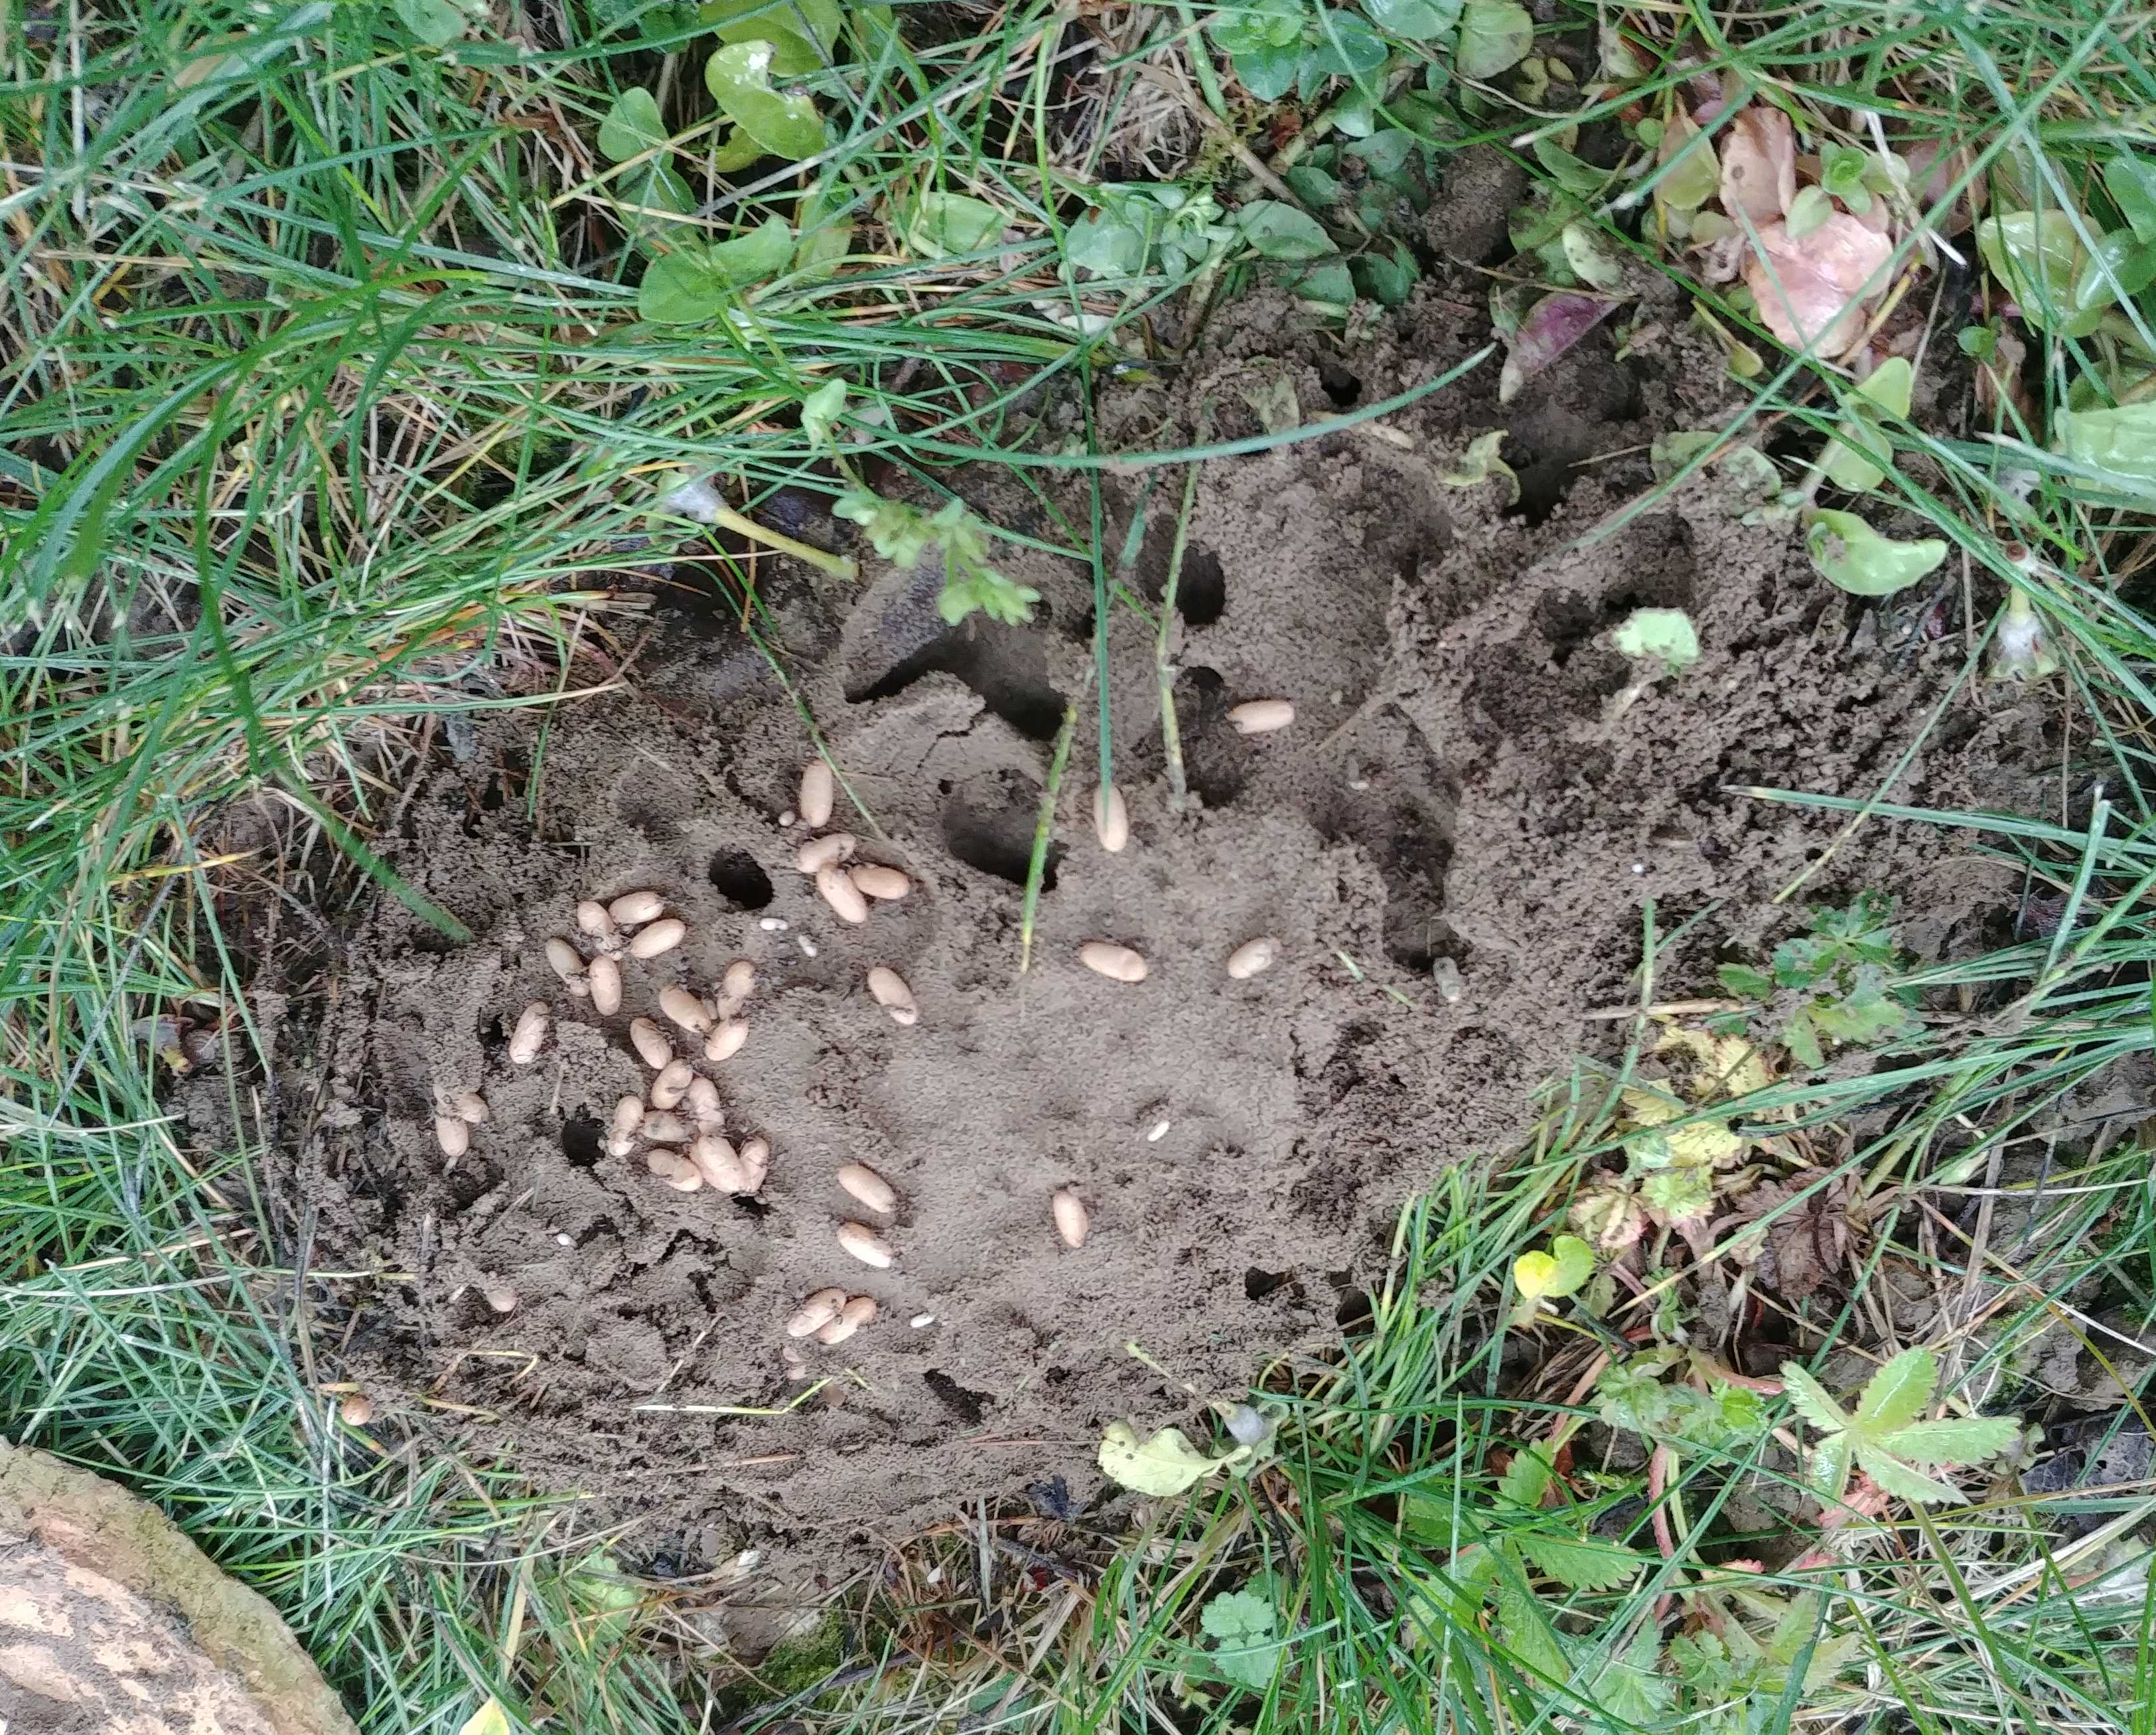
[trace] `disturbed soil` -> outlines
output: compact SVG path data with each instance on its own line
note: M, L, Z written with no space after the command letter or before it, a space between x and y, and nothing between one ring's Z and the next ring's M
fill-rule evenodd
M940 571L867 567L858 587L766 561L756 576L789 695L690 557L623 572L603 695L461 730L381 842L401 875L471 930L455 945L389 899L362 914L320 1039L290 1070L319 1103L292 1194L317 1267L370 1274L344 1348L384 1428L478 1436L556 1487L589 1493L684 1566L710 1566L761 1537L829 1551L1060 1475L1081 1502L1101 1487L1092 1450L1106 1420L1184 1419L1190 1395L1239 1393L1269 1354L1322 1349L1383 1275L1394 1214L1445 1167L1519 1130L1536 1081L1617 1028L1584 1015L1634 998L1645 926L1684 932L1658 979L1698 992L1715 961L1789 924L1773 896L1810 869L1804 898L1891 889L1917 952L1971 946L2011 893L1930 834L1766 804L1735 792L1758 784L1868 797L1889 779L1900 802L2010 807L2046 755L2040 722L2010 694L1964 696L1926 726L1964 652L1958 580L1896 616L1855 604L1812 572L1791 524L1753 524L1717 471L1640 511L1652 438L1728 412L1722 367L1671 310L1667 334L1620 360L1598 333L1508 406L1495 402L1496 362L1388 420L1204 468L1181 582L1175 693L1192 800L1168 800L1149 621L1115 610L1110 701L1133 839L1119 855L1094 841L1091 579L1083 567L1015 550L1007 568L1043 593L1029 628L939 620ZM1102 408L1106 447L1154 449L1249 434L1291 400L1306 424L1428 380L1485 340L1478 290L1441 280L1349 347L1265 295L1230 310L1186 377L1115 391ZM650 1082L625 1033L670 982L708 992L737 957L757 966L744 1048L712 1065L731 1137L769 1139L770 1178L754 1199L672 1192L602 1142L615 1100ZM834 819L912 878L912 895L843 924L793 865L806 707L859 802ZM661 892L688 939L628 976L618 1018L566 995L542 952L582 897ZM1108 548L1147 514L1133 589L1160 594L1180 470L1110 479ZM1609 629L1648 605L1688 609L1705 648L1697 666L1639 688ZM1029 971L1019 970L1021 888L1058 722L1081 707ZM871 1326L789 1368L782 1322L803 1295L832 1284L878 1301ZM955 484L993 522L1045 541L1057 531L1029 499L962 475ZM434 1142L434 1103L463 1089L482 1092L491 1114L454 1163ZM1497 427L1523 485L1446 484L1470 439ZM887 1219L855 1206L834 1179L845 1163L873 1167L900 1194ZM889 1270L855 1263L834 1238L848 1217L881 1227L897 1252ZM1092 974L1076 953L1098 938L1145 955L1142 983ZM920 1021L896 1025L863 985L875 964L911 983ZM1225 714L1256 697L1291 701L1291 727L1245 738ZM506 1057L519 1009L541 998L554 1019L535 1063ZM1064 1187L1085 1200L1091 1235L1075 1251L1057 1240L1049 1202ZM1270 972L1231 981L1224 960L1255 935L1280 942Z

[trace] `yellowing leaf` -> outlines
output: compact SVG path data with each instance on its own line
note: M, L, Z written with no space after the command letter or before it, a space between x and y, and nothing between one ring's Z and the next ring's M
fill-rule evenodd
M1621 1094L1630 1118L1642 1127L1659 1126L1678 1117L1685 1112L1685 1105L1674 1096L1653 1086L1625 1086Z
M1704 1168L1732 1165L1744 1150L1744 1142L1718 1121L1700 1120L1681 1127L1668 1128L1665 1135L1674 1165L1680 1167Z
M1539 1251L1530 1251L1519 1255L1515 1260L1513 1273L1515 1285L1522 1296L1530 1299L1539 1299L1550 1287L1558 1274L1558 1262L1550 1254Z
M1469 443L1456 469L1440 473L1439 480L1448 486L1468 488L1501 475L1508 487L1508 504L1518 501L1520 488L1516 474L1498 455L1509 430L1499 429L1478 436Z
M506 1712L495 1697L490 1697L474 1715L460 1726L458 1735L511 1735L511 1727Z
M1717 195L1722 176L1713 141L1703 136L1688 114L1681 109L1671 118L1658 149L1658 162L1663 171L1656 184L1654 196L1656 204L1666 213L1691 213Z
M1098 1455L1099 1468L1111 1479L1136 1492L1162 1497L1182 1493L1205 1476L1240 1462L1249 1454L1245 1447L1218 1459L1205 1456L1177 1428L1163 1428L1142 1441L1130 1423L1118 1419L1105 1429Z

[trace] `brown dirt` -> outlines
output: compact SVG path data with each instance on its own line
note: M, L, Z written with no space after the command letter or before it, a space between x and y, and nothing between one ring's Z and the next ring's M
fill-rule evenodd
M1394 1211L1447 1164L1507 1138L1540 1075L1611 1034L1580 1014L1630 996L1648 899L1664 931L1705 911L1662 978L1697 990L1719 947L1787 922L1768 900L1820 855L1840 822L1743 800L1731 783L1869 794L1921 728L1962 645L1854 605L1812 574L1790 526L1748 527L1712 479L1581 547L1645 485L1648 440L1727 409L1719 363L1675 334L1619 362L1599 333L1512 407L1494 404L1495 363L1388 423L1207 468L1194 521L1178 698L1195 804L1169 811L1146 629L1126 611L1113 620L1114 713L1135 838L1120 857L1092 842L1090 706L1064 793L1032 973L1017 974L1019 885L1056 719L1086 688L1091 593L1082 569L1021 553L1009 566L1045 593L1034 628L942 628L933 571L880 573L859 590L767 566L762 583L792 676L880 831L864 850L913 875L916 894L848 930L789 865L803 833L780 828L808 743L797 712L726 619L692 607L624 622L633 654L619 690L556 713L547 733L499 716L408 803L384 845L401 872L475 932L456 948L385 901L353 948L313 1076L329 1108L302 1163L320 1265L383 1274L362 1301L350 1350L388 1425L473 1431L556 1486L593 1492L666 1548L707 1563L757 1533L838 1543L1061 1474L1084 1499L1103 1421L1175 1419L1185 1394L1238 1391L1266 1352L1318 1349L1383 1268ZM1265 296L1235 309L1199 377L1107 404L1108 444L1179 444L1207 399L1220 439L1255 431L1244 394L1285 376L1308 419L1428 378L1481 341L1482 322L1435 288L1349 352ZM772 1140L772 1178L755 1201L670 1192L598 1143L614 1098L649 1081L624 1032L669 980L709 989L733 957L757 963L747 1048L715 1068L732 1131ZM581 896L657 887L690 930L680 951L629 971L623 1017L603 1022L561 993L541 953ZM1927 834L1874 824L1836 852L1807 895L1884 885L1903 897L1919 951L1958 943L1999 889ZM2006 803L2037 731L2009 700L1956 707L1894 788L1897 800ZM810 1366L832 1378L806 1401L782 1362L780 1322L804 1293L831 1283L878 1298L875 1324ZM1606 629L1647 603L1691 610L1705 657L1617 708L1630 673ZM832 1238L850 1205L833 1176L865 1162L899 1188L893 1270L855 1264ZM1526 499L1439 481L1476 432L1508 425ZM480 1088L494 1116L452 1167L429 1132L437 1089ZM1152 966L1142 985L1104 981L1075 959L1093 937L1135 946ZM511 1066L504 1037L529 998L558 1014L540 1062ZM1228 728L1227 706L1255 696L1292 700L1292 728L1247 741ZM1157 590L1181 473L1155 490L1139 582ZM879 962L911 983L921 1020L897 1029L862 987ZM1281 941L1282 962L1251 982L1224 978L1228 952L1260 932ZM1093 1213L1082 1251L1057 1244L1048 1201L1069 1184ZM1020 534L1054 534L1020 496L988 485L976 503ZM1111 485L1111 548L1138 497L1128 477ZM1456 1004L1432 983L1440 960L1460 973ZM519 1304L500 1317L480 1291L506 1283Z

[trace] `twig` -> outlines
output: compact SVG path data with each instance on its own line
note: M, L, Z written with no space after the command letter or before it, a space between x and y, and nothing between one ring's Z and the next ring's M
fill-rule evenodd
M1022 904L1020 975L1029 969L1038 903L1054 826L1055 808L1060 788L1069 759L1078 718L1077 706L1068 706L1055 742L1050 769L1037 819Z

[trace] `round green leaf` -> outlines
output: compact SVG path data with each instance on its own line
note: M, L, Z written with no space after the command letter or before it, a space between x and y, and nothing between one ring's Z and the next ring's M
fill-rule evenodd
M1237 76L1254 100L1266 103L1278 100L1293 88L1302 52L1299 42L1281 46L1261 44L1231 56L1231 64Z
M739 288L774 275L786 269L793 251L793 237L790 227L782 219L773 216L749 233L731 238L710 247L708 256L710 266L725 283Z
M698 10L701 21L713 27L721 41L728 44L763 40L773 48L771 71L778 77L802 76L822 69L831 63L830 51L844 26L844 14L836 0L787 0L782 4L772 4L770 0L710 0Z
M598 131L597 142L601 153L612 162L621 162L665 145L670 136L652 92L640 86L629 89L618 95Z
M2071 300L2076 313L2107 307L2118 300L2133 298L2156 278L2156 244L2143 245L2130 230L2122 230L2101 237L2075 283Z
M1625 656L1636 660L1657 659L1674 674L1697 662L1701 653L1697 631L1688 615L1681 608L1645 608L1633 611L1612 634L1616 648Z
M1461 12L1455 66L1463 78L1487 81L1514 66L1527 56L1534 38L1534 22L1529 12L1515 0L1468 0Z
M1316 219L1284 202L1260 198L1244 204L1237 213L1237 224L1255 251L1265 259L1307 261L1337 251L1335 244Z
M1815 514L1807 536L1807 552L1818 572L1837 587L1859 596L1881 597L1895 594L1922 579L1943 563L1948 551L1945 541L1932 537L1903 543L1881 536L1856 514L1823 510Z
M664 255L651 261L639 288L638 307L640 317L654 324L698 326L716 318L726 304L724 282L708 260L699 254L680 253Z
M2123 492L2148 497L2156 492L2156 402L2145 401L2112 408L2095 408L2056 416L2055 441L2061 454L2112 479Z
M1551 1255L1540 1251L1530 1251L1521 1255L1514 1260L1513 1276L1515 1286L1523 1298L1536 1301L1549 1291L1558 1273L1558 1262Z
M779 93L773 89L770 80L775 53L772 44L761 39L723 46L711 55L706 67L706 82L723 114L768 154L795 161L814 155L825 146L824 131L813 101L803 92Z
M1450 5L1440 5L1435 0L1363 0L1363 8L1374 24L1394 35L1409 41L1427 41L1441 35L1456 24L1461 8L1455 0Z
M975 197L928 189L916 196L906 227L906 238L915 253L931 258L961 256L977 253L999 236L1004 225L1004 214L998 207Z
M2073 292L2088 259L2071 216L2056 208L2042 212L2015 211L1983 220L1975 230L1979 251L1989 268L2017 302L2025 318L2034 326L2063 336L2087 336L2101 323L2102 307L2079 308L2073 304Z

